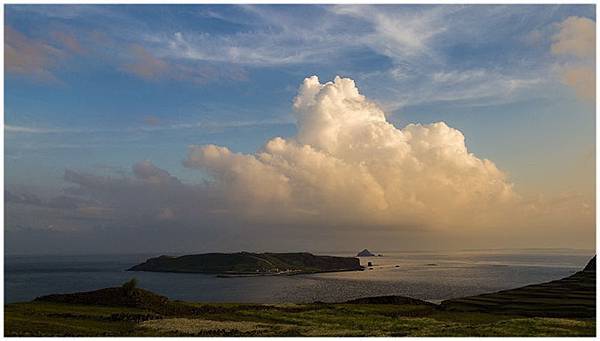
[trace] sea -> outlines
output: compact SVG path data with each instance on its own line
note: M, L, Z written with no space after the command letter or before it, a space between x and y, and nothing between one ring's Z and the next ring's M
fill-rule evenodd
M125 271L130 267L156 255L146 254L122 255L62 255L58 256L40 255L5 255L4 286L5 303L29 301L41 295L87 291L120 285L135 276L140 287L173 299L200 302L296 303L320 302L341 302L355 298L388 295L401 295L438 303L442 300L502 290L559 279L581 270L594 254L596 250L556 249L505 249L500 250L429 251L410 252L392 251L378 251L382 256L360 258L362 265L373 264L364 271L359 271L286 276L239 277L224 278L205 274L135 272ZM355 256L357 252L322 252L317 254Z

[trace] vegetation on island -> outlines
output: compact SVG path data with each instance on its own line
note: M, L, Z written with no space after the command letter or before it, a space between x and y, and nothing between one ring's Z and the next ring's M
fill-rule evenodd
M143 263L131 267L128 271L176 272L226 274L257 274L261 275L268 274L290 274L345 271L362 270L359 259L352 257L320 256L307 253L258 253L240 252L238 253L212 253L193 255L187 255L178 257L164 256L149 259Z

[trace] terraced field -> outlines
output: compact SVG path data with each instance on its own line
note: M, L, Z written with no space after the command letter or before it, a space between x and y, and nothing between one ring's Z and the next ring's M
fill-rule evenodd
M451 311L478 312L513 314L525 316L594 318L596 311L596 279L595 256L583 270L571 276L562 279L540 284L531 285L515 289L444 301L441 306L444 310Z

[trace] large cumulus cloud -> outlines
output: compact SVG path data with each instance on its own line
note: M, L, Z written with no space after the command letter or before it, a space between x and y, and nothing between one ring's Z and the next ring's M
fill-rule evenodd
M468 151L463 134L441 122L426 125L412 124L400 129L388 122L384 113L378 106L361 95L353 80L337 76L333 82L320 83L316 76L305 79L294 102L294 110L297 121L297 135L287 139L277 137L267 142L261 150L254 154L235 153L224 147L209 145L191 147L185 166L206 170L230 204L238 212L254 219L295 221L302 222L316 221L324 224L419 225L438 227L479 223L486 220L491 211L512 203L518 198L506 176L493 162L479 158Z
M506 174L492 162L469 153L463 133L440 122L426 125L410 124L400 129L388 122L384 112L361 94L351 79L337 77L333 82L322 83L314 76L304 80L293 105L297 123L297 135L288 138L274 137L255 153L242 154L217 145L192 146L183 165L197 170L203 181L190 184L148 161L135 162L130 171L102 174L65 170L64 179L68 185L62 194L53 198L43 198L14 191L6 192L6 245L10 252L22 252L22 247L37 253L40 248L56 251L141 252L161 250L168 252L259 250L268 251L358 249L368 244L396 250L400 248L481 247L593 246L595 207L593 200L574 193L548 197L518 194Z

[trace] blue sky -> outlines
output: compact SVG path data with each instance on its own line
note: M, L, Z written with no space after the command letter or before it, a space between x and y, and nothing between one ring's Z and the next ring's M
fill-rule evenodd
M5 45L13 48L15 56L5 55L5 183L7 190L49 197L60 194L72 184L64 181L66 169L114 177L129 176L134 163L147 160L189 185L207 180L207 173L183 166L190 145L216 144L238 152L253 153L275 136L287 138L297 134L292 103L304 78L316 74L323 83L339 75L353 79L361 93L384 109L388 121L401 128L410 123L426 124L441 121L463 133L470 153L493 161L523 195L551 197L571 192L595 201L595 101L566 79L570 69L589 66L595 73L594 59L584 55L553 50L566 19L573 18L595 23L594 5L449 5L445 6L413 5L366 6L332 5L186 5L168 6L146 5L6 5L5 10Z

